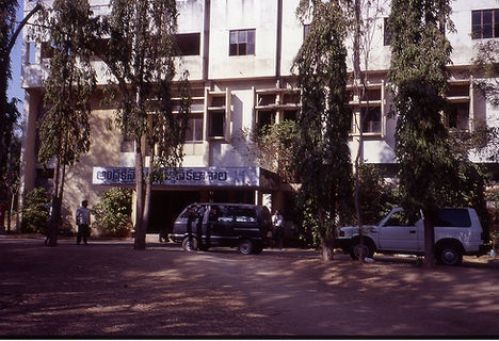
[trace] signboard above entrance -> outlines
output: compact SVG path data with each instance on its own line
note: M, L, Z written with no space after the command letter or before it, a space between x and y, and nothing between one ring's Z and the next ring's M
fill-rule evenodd
M220 186L241 187L260 187L260 167L190 167L188 168L165 168L161 169L162 176L154 182L154 186L197 186L216 187ZM94 167L92 182L95 185L113 185L111 186L135 185L135 169L131 167Z

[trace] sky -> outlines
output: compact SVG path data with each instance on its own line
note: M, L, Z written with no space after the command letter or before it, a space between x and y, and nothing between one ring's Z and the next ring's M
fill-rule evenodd
M9 83L8 92L7 94L9 99L15 97L23 101L24 99L24 92L21 86L21 54L22 40L23 38L21 33L18 38L16 42L15 46L11 54L11 62L12 78ZM24 1L19 1L19 7L17 11L17 22L21 21L23 16L23 11ZM22 103L18 107L21 111L22 107Z

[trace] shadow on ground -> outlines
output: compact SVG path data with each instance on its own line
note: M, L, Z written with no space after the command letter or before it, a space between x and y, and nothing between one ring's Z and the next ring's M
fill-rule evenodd
M499 280L499 260L466 258L465 265L458 267L438 267L431 272L418 267L414 259L377 256L374 263L362 265L338 254L333 262L324 265L314 250L265 250L260 256L243 256L230 249L218 249L208 252L187 253L176 247L154 243L145 251L134 251L130 243L101 242L86 246L77 246L68 241L55 248L45 248L37 241L0 241L0 336L180 336L240 335L291 336L364 336L368 335L395 336L421 335L450 336L466 335L499 336Z

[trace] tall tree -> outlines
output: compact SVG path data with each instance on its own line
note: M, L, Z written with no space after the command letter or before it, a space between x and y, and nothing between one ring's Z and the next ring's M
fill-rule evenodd
M361 176L361 172L364 162L364 112L368 113L370 109L368 86L369 80L370 55L372 46L372 42L378 17L383 11L387 1L375 0L353 0L349 2L351 16L352 16L350 29L352 33L353 43L352 49L353 75L352 83L353 87L353 98L357 100L356 112L354 112L354 140L358 146L354 161L354 201L357 224L359 228L360 244L359 252L367 252L364 246L363 229L363 216L361 203L363 202L362 193L368 193L362 188L363 182ZM361 253L359 257L360 262L364 262L364 257Z
M483 77L477 83L487 99L495 105L499 105L499 81L496 77L499 71L499 42L495 40L487 40L489 41L477 43L477 54L473 61L475 67L473 71Z
M106 42L106 48L102 50L102 44L94 44L94 53L105 62L113 78L116 92L116 103L119 107L117 120L124 134L133 137L135 141L136 216L134 249L145 249L146 245L145 239L149 216L152 187L154 180L162 177L160 167L168 166L176 166L181 162L183 155L182 147L185 139L185 130L187 123L187 116L190 109L190 94L187 73L181 76L179 82L173 83L176 72L174 57L178 55L175 40L178 13L175 0L154 0L146 1L124 0L111 0L111 14L103 19L103 37L110 37ZM150 162L146 164L147 149L149 150Z
M18 25L16 25L16 11L18 4L18 0L0 0L0 152L0 204L5 203L9 198L9 193L15 185L17 177L13 177L12 169L16 167L12 161L18 159L14 152L16 150L15 146L17 142L14 133L19 116L16 106L16 99L8 99L7 94L8 83L11 78L11 60L10 55L15 44L16 40L26 23L41 7L38 3Z
M424 263L426 267L432 267L434 263L434 224L436 220L438 208L448 202L448 194L453 192L453 186L459 183L458 164L449 142L449 134L442 121L441 114L447 104L442 96L445 92L449 75L447 67L451 62L450 56L452 48L445 35L445 30L450 27L450 0L393 0L389 22L391 37L392 56L389 77L394 87L396 108L399 115L396 130L396 152L400 165L400 184L402 197L406 199L403 205L411 215L416 215L418 211L422 210L424 217L425 259Z
M89 101L95 87L95 74L90 64L90 51L84 48L86 42L93 33L90 23L91 12L88 0L54 0L52 9L48 14L49 39L48 44L52 52L52 57L50 61L48 77L45 83L44 105L45 109L40 124L40 137L41 145L39 153L40 160L45 163L53 162L54 168L54 178L52 194L52 208L49 221L48 246L57 246L57 233L61 220L61 212L67 166L74 164L82 154L88 151L90 144L90 129L89 122L90 108Z
M298 132L300 136L296 162L301 178L300 200L305 212L305 224L313 226L321 244L323 260L327 261L333 258L332 249L337 225L350 207L352 194L352 171L348 141L348 132L351 125L351 116L349 111L346 87L347 75L346 61L347 51L345 45L347 30L347 21L341 4L337 1L326 2L319 0L302 0L297 10L298 17L304 22L311 19L308 33L295 61L298 77L299 86L302 92L302 107L298 117Z

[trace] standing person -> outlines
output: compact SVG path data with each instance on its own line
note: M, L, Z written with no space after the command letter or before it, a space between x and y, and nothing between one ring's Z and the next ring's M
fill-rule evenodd
M76 224L78 225L77 242L78 246L83 238L84 245L87 245L87 235L89 231L90 221L90 217L91 211L87 208L88 204L88 200L83 200L80 207L76 211Z
M274 232L273 236L274 238L274 244L280 248L282 249L283 247L284 227L284 220L282 215L279 210L275 210L273 217L272 215L272 221Z
M220 214L218 206L212 206L207 209L209 209L208 218L208 222L206 226L206 233L205 246L208 250L211 246L211 236L212 232L214 229L214 225L218 222L218 218Z

